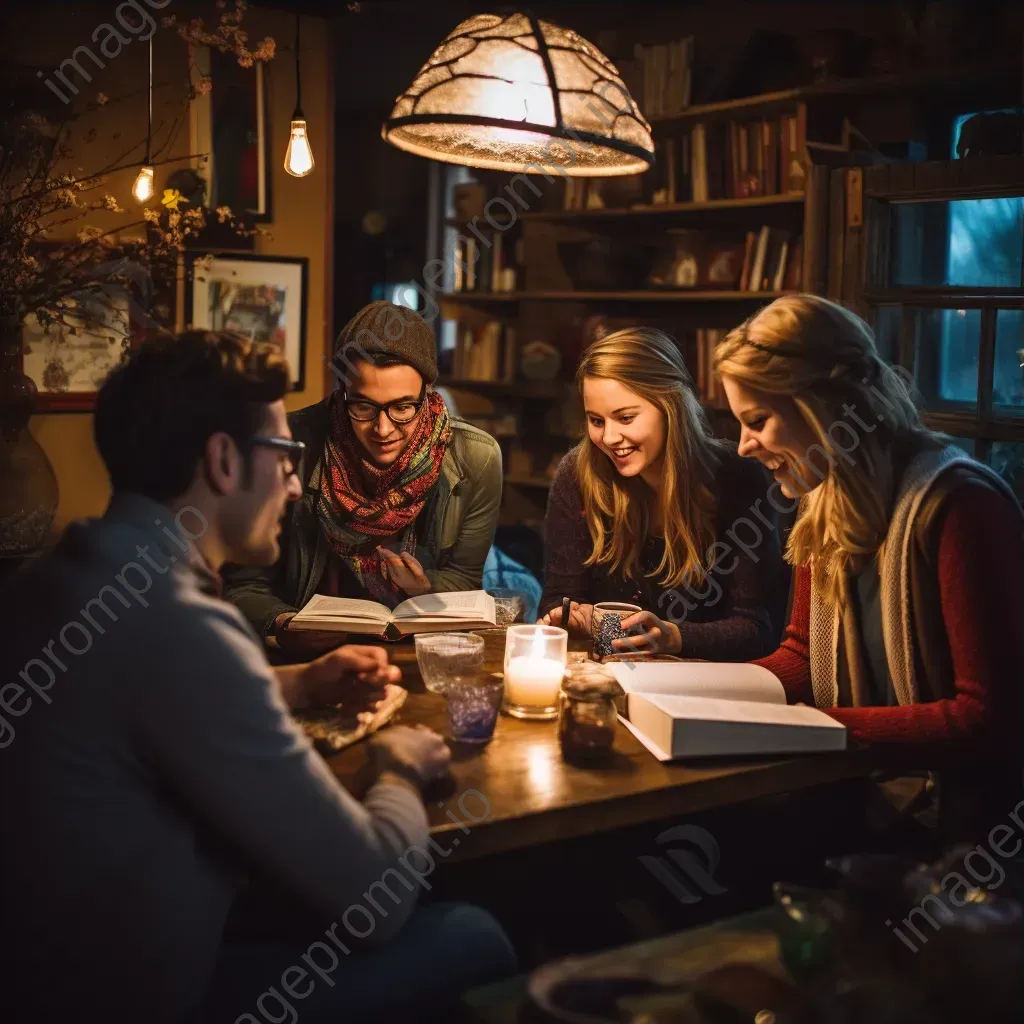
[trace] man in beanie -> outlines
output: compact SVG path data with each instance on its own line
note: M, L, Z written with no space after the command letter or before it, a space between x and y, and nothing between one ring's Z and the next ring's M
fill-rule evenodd
M502 486L501 452L494 438L449 413L442 398L432 387L437 377L436 344L432 328L414 311L378 300L361 309L339 334L331 367L339 380L338 389L319 403L288 415L292 435L306 444L302 497L289 509L281 539L281 557L272 570L238 569L225 575L225 592L264 638L276 637L284 650L308 649L311 644L338 645L342 635L324 636L287 630L288 620L316 594L369 599L394 607L407 597L426 593L478 589L496 527Z

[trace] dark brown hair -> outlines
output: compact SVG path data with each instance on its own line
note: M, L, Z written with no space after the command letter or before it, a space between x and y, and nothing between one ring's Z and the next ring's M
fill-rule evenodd
M190 487L210 435L226 432L248 457L250 438L261 428L268 404L283 398L290 386L289 367L277 347L227 332L190 331L147 341L108 376L99 393L94 420L94 437L115 491L130 491L162 502L180 496Z

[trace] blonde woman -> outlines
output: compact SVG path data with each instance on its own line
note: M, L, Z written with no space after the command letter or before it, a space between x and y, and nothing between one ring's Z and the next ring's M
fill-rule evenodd
M713 438L677 344L661 330L630 327L596 342L585 351L576 375L588 425L585 439L562 460L550 491L545 524L545 587L541 602L542 621L561 625L563 598L571 599L570 629L589 634L593 603L613 600L637 604L645 610L622 621L622 627L638 633L628 641L615 639L613 647L622 654L669 653L713 660L753 659L774 648L787 590L775 515L765 499L770 480L762 469L739 458L733 444Z
M791 295L776 300L732 332L719 344L713 361L741 430L740 454L764 464L775 476L771 496L780 509L800 501L801 511L788 541L787 560L796 567L791 619L781 648L761 662L782 680L791 699L823 707L849 728L851 741L915 752L923 762L954 753L961 762L955 785L963 811L987 793L998 805L1019 787L1020 695L1024 656L1024 518L1015 497L999 476L921 425L905 379L885 365L877 353L870 327L852 312L815 295ZM999 788L997 775L1011 787Z

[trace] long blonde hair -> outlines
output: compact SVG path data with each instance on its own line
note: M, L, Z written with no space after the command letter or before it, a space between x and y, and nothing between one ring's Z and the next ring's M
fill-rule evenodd
M715 349L713 364L718 377L729 377L754 390L790 397L814 435L820 452L829 460L821 483L802 498L800 515L790 534L786 555L790 564L801 565L811 559L815 584L831 603L840 599L845 571L862 569L878 551L887 533L898 481L898 453L913 445L941 445L941 437L922 426L908 381L879 358L870 326L856 314L817 295L783 295L729 333ZM854 443L833 436L841 426ZM863 426L848 422L851 410Z
M626 328L591 344L583 355L575 378L582 398L585 378L609 379L619 383L658 408L665 418L664 466L660 502L665 544L664 556L651 575L670 588L704 579L708 570L703 556L714 540L715 493L713 487L714 471L727 444L713 437L678 346L665 332L650 328ZM649 531L653 501L650 488L640 479L623 477L587 435L578 449L577 471L593 549L585 564L607 566L611 574L631 575L638 571L642 549Z

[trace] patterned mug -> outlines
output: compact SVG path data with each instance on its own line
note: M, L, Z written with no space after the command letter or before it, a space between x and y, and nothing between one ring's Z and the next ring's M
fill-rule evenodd
M643 610L639 605L611 601L596 603L593 610L591 635L592 643L592 658L597 659L608 657L619 652L612 646L612 641L630 635L621 626L622 621Z

